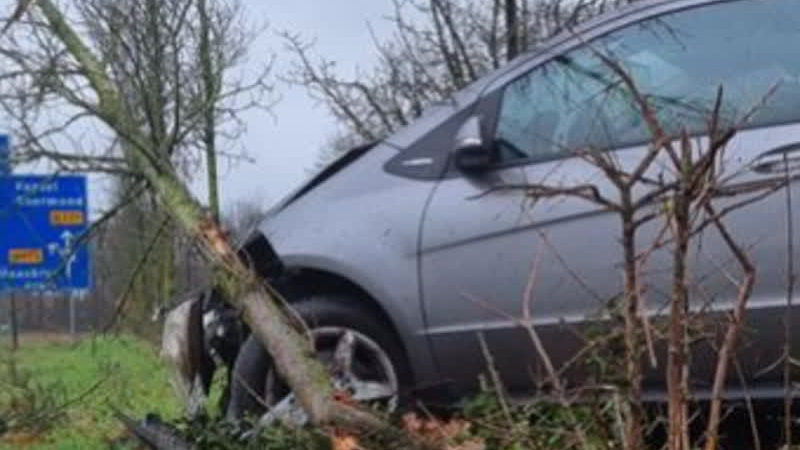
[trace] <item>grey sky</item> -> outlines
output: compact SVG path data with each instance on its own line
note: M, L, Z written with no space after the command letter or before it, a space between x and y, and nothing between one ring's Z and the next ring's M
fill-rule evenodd
M279 199L305 179L319 156L319 151L325 141L337 128L324 106L311 99L302 88L291 87L279 82L276 91L282 98L273 111L274 117L263 111L253 111L246 116L247 130L241 142L248 154L257 160L254 164L241 162L230 168L228 162L222 162L220 169L221 192L223 208L230 207L234 201L253 197L268 206ZM305 37L316 37L316 53L336 61L340 70L352 71L355 67L368 68L375 58L367 23L368 20L378 32L387 31L388 23L382 18L391 11L391 2L387 0L245 0L248 11L254 20L269 23L269 29L260 36L251 51L250 64L262 64L272 51L277 55L276 72L285 71L290 61L276 32L285 29L300 33ZM195 193L205 200L204 177L199 177L193 184Z
M254 162L238 162L232 166L228 160L221 159L219 173L223 211L239 200L254 200L268 208L309 176L325 142L338 128L325 106L312 99L303 88L291 86L276 80L275 93L280 99L270 113L263 111L252 111L244 116L247 129L233 150L244 149ZM243 0L246 19L254 25L269 25L252 46L245 70L258 71L273 53L276 57L273 76L284 73L290 65L292 56L285 51L284 43L277 33L285 30L301 34L304 39L316 38L315 54L337 62L337 69L352 74L355 68L369 69L375 60L376 54L367 24L369 21L379 38L391 31L391 26L384 17L392 11L392 0ZM89 186L93 216L108 207L107 196L111 184L107 176L91 175ZM205 168L197 171L191 185L196 196L206 204L207 198ZM42 173L54 170L50 164L42 163L16 167L18 173ZM0 0L0 6L10 10L14 0ZM81 128L78 135L86 141L92 133ZM69 140L53 139L60 145L72 145Z

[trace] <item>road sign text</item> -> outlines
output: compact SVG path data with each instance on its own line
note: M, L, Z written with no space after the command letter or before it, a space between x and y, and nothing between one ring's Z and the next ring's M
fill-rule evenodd
M20 175L0 176L0 291L25 291L38 290L65 291L84 290L90 288L90 275L89 252L84 239L88 228L87 185L86 176Z

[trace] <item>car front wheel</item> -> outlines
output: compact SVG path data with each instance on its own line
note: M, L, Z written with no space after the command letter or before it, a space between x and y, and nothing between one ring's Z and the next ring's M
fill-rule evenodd
M408 386L410 376L402 348L391 327L357 299L338 296L313 297L292 305L308 326L313 337L317 356L328 369L335 389L358 401L379 405L390 411L397 408L403 388ZM250 336L242 348L235 364L227 416L231 419L243 418L246 414L260 416L265 420L280 416L287 418L296 423L304 423L307 418L294 400L294 396L284 381L280 379L269 355L255 336Z

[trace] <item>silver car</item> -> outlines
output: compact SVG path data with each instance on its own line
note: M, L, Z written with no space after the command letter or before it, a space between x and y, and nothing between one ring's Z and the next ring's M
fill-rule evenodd
M476 390L490 354L507 390L514 396L534 395L543 378L536 352L521 325L523 301L535 261L539 261L532 293L530 319L557 367L566 367L565 376L573 385L587 382L597 374L588 353L581 353L596 324L614 320L604 313L622 291L620 217L592 203L570 196L532 198L523 191L493 187L537 183L565 186L590 182L612 199L616 191L592 166L569 150L589 146L614 152L620 166L631 167L645 154L651 135L627 96L610 93L611 69L595 56L598 49L620 61L655 106L668 131L702 135L719 86L724 86L722 116L733 124L771 95L731 141L724 162L733 184L773 179L775 162L800 158L800 5L794 0L660 0L640 3L567 32L480 79L427 112L413 124L375 143L352 150L278 204L240 247L243 256L288 298L313 329L321 357L345 363L335 381L360 399L397 401L406 395L467 394ZM796 184L731 214L726 222L759 268L738 356L750 394L765 398L783 395L779 359L784 345L788 249L800 249L786 223L800 223L785 195L800 199ZM289 393L273 371L267 354L252 337L225 338L236 319L222 320L223 303L206 294L201 312L207 352L226 355L234 370L227 408L232 416L282 401ZM691 253L694 287L691 309L720 315L731 309L737 291L725 273L736 268L723 241L710 229ZM664 313L669 298L671 254L665 248L651 255L645 274L646 312L652 316ZM693 346L693 393L698 399L708 395L715 356L711 343L699 339ZM665 352L658 348L658 367L648 369L644 381L647 394L658 398L664 387ZM735 375L726 394L734 399L745 392ZM653 242L658 225L641 229L639 242ZM229 344L226 354L215 341Z

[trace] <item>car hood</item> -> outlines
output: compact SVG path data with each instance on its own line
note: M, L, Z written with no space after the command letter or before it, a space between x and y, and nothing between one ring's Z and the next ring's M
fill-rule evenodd
M354 147L342 153L320 169L316 173L287 194L273 206L264 213L260 220L256 221L254 225L239 236L236 243L235 248L240 248L246 245L255 234L262 223L280 212L306 194L321 185L327 180L351 164L377 145L378 141L373 142Z

